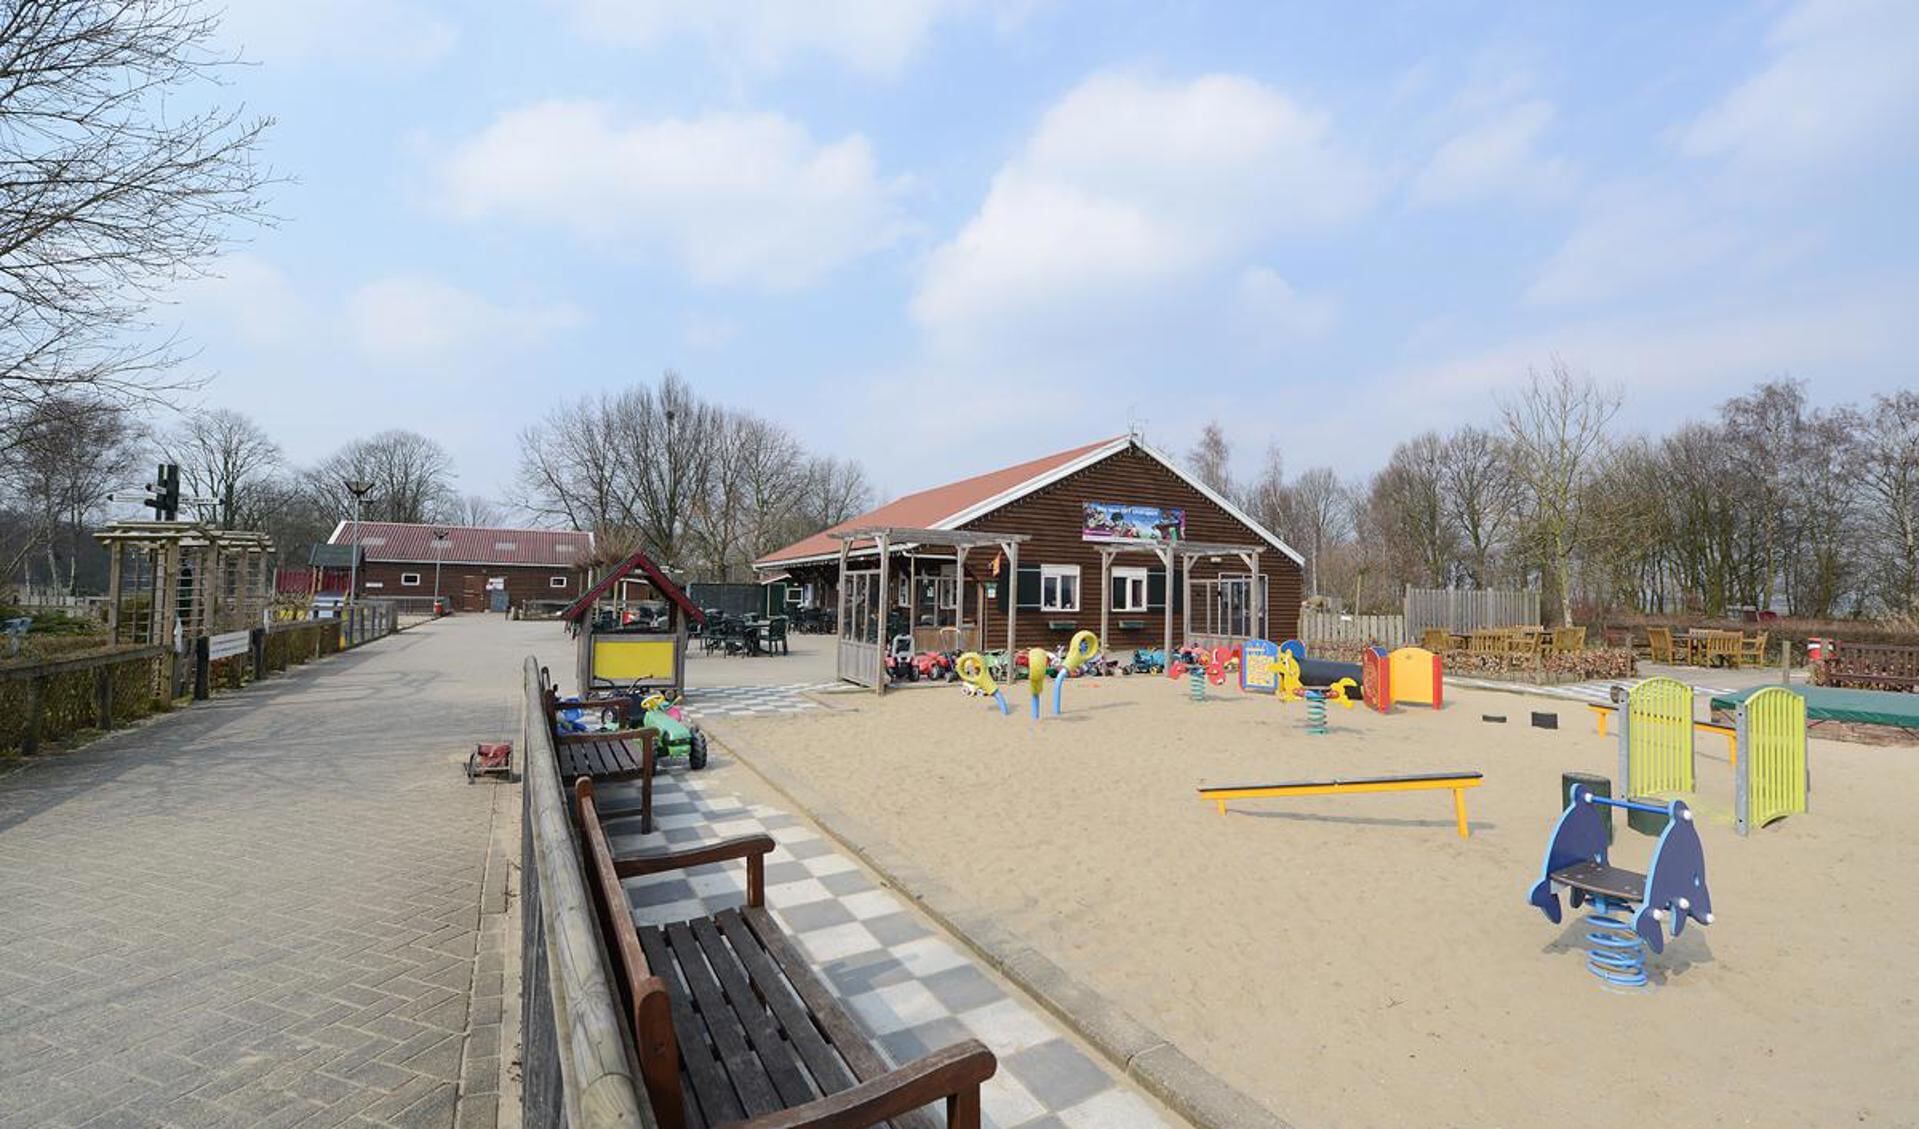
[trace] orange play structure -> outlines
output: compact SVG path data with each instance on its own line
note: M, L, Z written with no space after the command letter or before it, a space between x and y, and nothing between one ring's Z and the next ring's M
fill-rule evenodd
M1423 648L1409 646L1394 650L1386 658L1390 701L1441 707L1443 703L1443 678L1441 657Z

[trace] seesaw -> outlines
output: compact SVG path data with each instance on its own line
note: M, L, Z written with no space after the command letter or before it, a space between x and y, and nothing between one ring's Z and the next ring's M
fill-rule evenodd
M1461 838L1470 837L1463 790L1480 786L1484 778L1479 772L1447 772L1420 775L1231 786L1202 787L1197 790L1201 800L1216 803L1220 814L1225 815L1227 801L1243 799L1447 789L1452 791L1458 832Z

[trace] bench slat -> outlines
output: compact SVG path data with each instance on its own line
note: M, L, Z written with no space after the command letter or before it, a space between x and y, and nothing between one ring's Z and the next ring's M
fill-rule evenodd
M681 1064L684 1071L686 1103L689 1114L696 1109L708 1124L723 1124L742 1119L744 1114L711 1045L705 1028L692 1008L692 996L659 928L648 926L638 930L643 950L651 970L665 981L673 1024L680 1046Z
M819 979L764 907L749 907L741 914L755 936L778 965L814 1018L826 1038L845 1060L860 1082L868 1081L887 1073L889 1068L865 1034L860 1031L838 1001ZM938 1129L938 1124L923 1110L916 1110L913 1114L895 1119L894 1124L905 1129Z
M734 1016L686 923L680 922L666 926L666 936L688 984L702 1021L720 1055L727 1076L749 1116L780 1111L784 1106L764 1066L748 1045L738 1019Z
M835 1093L852 1087L857 1081L844 1061L827 1043L782 974L744 921L739 909L728 909L715 916L719 928L732 945L760 997L770 1008L823 1093Z
M784 1105L788 1107L799 1105L821 1095L801 1069L793 1046L783 1039L757 994L743 973L743 964L721 936L711 918L694 919L689 924L735 1015L740 1021L759 1061L764 1066Z

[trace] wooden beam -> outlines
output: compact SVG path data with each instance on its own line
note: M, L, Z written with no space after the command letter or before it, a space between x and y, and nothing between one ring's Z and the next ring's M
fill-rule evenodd
M1003 544L1008 560L1008 575L1002 580L1012 586L1007 589L1007 631L1006 650L1009 676L1014 667L1015 660L1014 655L1018 592L1018 541L1009 539Z
M874 687L876 695L884 696L886 688L886 674L884 666L884 658L890 645L888 625L892 603L892 598L888 588L890 541L888 532L882 529L877 536L879 597L878 602L878 650L875 656L876 664Z

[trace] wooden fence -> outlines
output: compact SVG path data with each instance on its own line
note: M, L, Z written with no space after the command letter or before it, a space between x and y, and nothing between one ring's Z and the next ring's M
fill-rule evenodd
M520 744L517 754L523 778L522 887L522 1124L536 1128L619 1129L656 1125L626 1050L619 993L611 978L593 905L588 896L566 795L540 698L540 673L537 660L529 656L524 662Z
M34 753L43 739L59 740L85 729L109 730L164 708L168 704L155 693L166 651L158 646L143 646L0 669L0 749Z
M1373 644L1396 647L1412 641L1406 631L1406 618L1399 615L1353 615L1321 610L1301 609L1298 638L1307 643L1342 643Z
M1539 593L1535 590L1461 589L1425 589L1409 587L1405 593L1403 620L1407 639L1417 639L1427 628L1437 628L1451 632L1466 632L1486 628L1537 625L1541 623Z

